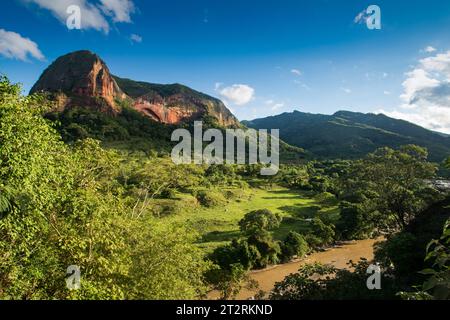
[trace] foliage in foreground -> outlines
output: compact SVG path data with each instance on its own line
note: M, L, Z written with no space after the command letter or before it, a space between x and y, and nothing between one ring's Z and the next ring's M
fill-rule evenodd
M369 262L364 259L357 263L350 262L350 267L355 270L351 271L345 269L341 270L337 269L330 265L314 264L305 265L300 268L298 273L287 276L282 282L276 283L274 290L271 292L270 299L275 300L341 300L382 299L395 296L395 287L393 281L387 276L382 276L383 290L369 290L366 284L368 276L366 272L369 266Z
M42 115L46 110L46 101L38 96L24 97L20 95L20 87L9 83L7 79L1 78L0 86L0 299L133 299L137 298L156 299L193 299L204 293L203 274L208 268L200 252L192 245L193 235L183 227L162 224L143 214L139 216L133 214L136 200L128 194L119 178L119 158L116 153L103 150L97 141L86 139L69 146L63 143L59 135ZM78 265L81 269L81 289L77 291L68 291L64 276L69 265Z
M430 300L434 299L439 300L450 300L450 220L448 220L444 227L443 233L440 239L431 241L427 247L427 254L424 262L431 262L430 267L419 272L426 277L426 280L418 287L420 290L416 292L401 292L400 295L403 299L414 300Z

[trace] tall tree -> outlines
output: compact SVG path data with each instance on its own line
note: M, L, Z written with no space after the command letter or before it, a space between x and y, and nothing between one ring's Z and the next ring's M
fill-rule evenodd
M427 183L428 179L435 177L437 165L427 162L427 149L413 145L408 145L396 150L388 148L381 148L360 161L356 161L350 173L341 180L343 192L340 197L353 202L369 202L373 204L371 208L379 214L379 225L385 224L384 227L394 227L402 229L426 206L430 199L430 193L433 194Z

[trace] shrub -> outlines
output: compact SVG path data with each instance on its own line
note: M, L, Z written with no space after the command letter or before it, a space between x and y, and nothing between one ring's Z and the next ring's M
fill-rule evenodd
M239 221L240 230L247 234L251 234L256 233L262 231L267 231L272 230L279 227L281 222L281 217L277 214L273 214L270 210L265 209L261 210L258 210L247 213L241 221Z
M336 225L337 231L339 233L340 237L347 240L362 239L369 237L373 232L375 228L375 225L370 218L369 214L362 204L356 204L344 201L340 205L340 217Z
M334 226L325 224L320 218L314 218L312 224L312 235L309 235L307 238L310 245L316 248L327 245L331 244L334 240L335 235Z
M165 199L174 199L176 196L176 191L173 189L166 189L162 191L160 196Z
M331 193L327 192L323 192L315 196L315 200L321 204L325 206L333 206L337 204L337 200L335 196Z
M416 274L416 268L422 264L423 260L423 252L417 252L417 238L412 233L404 232L393 236L387 241L379 244L375 252L376 259L385 265L393 265L396 273L399 275L406 275L410 274L412 276Z
M275 284L275 288L270 295L270 300L363 300L386 299L395 299L395 294L397 291L395 280L387 274L382 273L382 278L383 290L368 290L366 283L368 277L367 272L369 265L368 260L362 260L357 263L350 263L352 271L345 269L341 270L337 269L331 265L324 265L317 263L302 266L298 273L289 275L281 282Z
M281 247L282 255L282 261L286 262L293 258L292 257L296 256L301 257L308 253L309 247L307 242L303 236L295 232L291 231L286 238L283 243Z
M246 195L243 191L242 189L234 189L230 190L225 190L224 195L224 197L228 200L237 200L245 197Z
M215 207L225 203L226 201L224 197L220 194L215 192L207 191L198 191L196 195L196 198L202 206L209 207Z
M238 263L231 265L229 269L214 268L207 271L205 274L206 281L211 285L213 289L219 291L221 300L228 300L232 299L244 288L251 290L257 288L257 283L249 278L247 271L241 264Z
M217 265L223 270L230 270L233 265L237 263L241 265L246 271L252 269L256 262L260 260L260 254L256 247L249 245L247 241L243 240L238 240L234 239L230 245L228 245L216 248L212 254L210 254L209 258L213 263Z
M279 261L279 257L281 253L280 246L278 242L274 241L270 233L263 231L251 235L248 239L248 245L256 247L260 255L259 258L255 261L254 266L256 268L264 268L270 265L277 264Z

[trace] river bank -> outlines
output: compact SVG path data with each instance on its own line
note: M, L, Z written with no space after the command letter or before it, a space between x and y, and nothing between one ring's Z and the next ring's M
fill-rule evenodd
M249 274L250 278L258 283L259 288L253 291L244 289L239 293L236 299L241 300L245 300L250 299L256 295L259 289L267 293L271 291L276 283L281 281L290 274L297 272L302 265L314 263L332 264L337 268L343 269L348 268L349 260L358 261L362 258L372 260L374 256L373 244L382 240L382 238L378 239L373 239L354 241L339 245L322 252L316 252L303 259L280 265L270 267L262 270L252 271ZM208 296L209 299L218 299L218 292L211 292Z

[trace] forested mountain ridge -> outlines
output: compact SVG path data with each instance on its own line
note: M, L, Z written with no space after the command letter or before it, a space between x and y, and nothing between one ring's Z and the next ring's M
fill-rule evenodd
M428 148L430 155L430 160L440 162L450 153L450 137L431 131L406 121L390 118L384 115L367 114L344 111L339 111L332 115L312 114L295 111L291 113L285 113L275 116L249 121L243 121L243 124L251 128L280 129L280 137L289 144L303 148L319 158L337 158L346 159L359 158L383 146L397 148L402 145L413 144Z
M47 92L53 94L53 98L56 102L59 111L72 107L85 107L105 113L117 115L121 113L123 104L127 104L134 110L155 121L166 124L180 124L209 117L214 119L218 125L227 127L240 126L239 122L220 100L178 84L167 85L138 82L113 76L105 62L96 54L86 50L69 53L55 60L43 73L40 78L30 91L31 94L38 92Z

